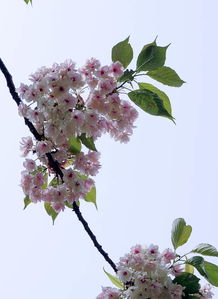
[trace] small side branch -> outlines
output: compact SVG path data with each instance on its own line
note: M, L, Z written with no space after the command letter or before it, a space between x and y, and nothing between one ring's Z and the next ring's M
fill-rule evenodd
M75 201L73 204L73 210L76 214L79 220L82 224L85 230L86 231L93 242L95 247L96 247L99 252L110 265L116 273L118 271L117 270L116 266L113 261L109 258L108 254L103 250L101 245L98 242L95 235L93 233L89 227L87 222L86 221L83 217L79 208ZM1 58L0 59L0 69L2 72L6 80L9 91L14 101L15 101L18 107L22 101L17 92L11 75L7 69ZM56 174L56 175L60 177L63 183L63 173L59 165L58 161L53 158L52 153L46 153L49 163L50 166ZM28 127L30 131L38 142L44 139L44 135L40 135L37 131L32 123L26 118L24 118L25 123Z

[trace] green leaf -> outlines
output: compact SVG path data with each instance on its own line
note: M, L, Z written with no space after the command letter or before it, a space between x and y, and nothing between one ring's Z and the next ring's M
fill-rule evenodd
M146 75L147 75L153 79L162 83L169 86L178 87L182 86L183 82L184 83L186 82L182 80L174 70L169 67L163 66L159 68L159 69L147 72Z
M56 187L61 184L62 184L61 180L57 177L55 177L50 181L49 186Z
M164 106L163 100L156 94L153 92L149 90L145 89L138 89L140 90L135 90L128 93L129 98L138 106L143 110L148 113L152 115L159 116L164 116L170 119L174 119L173 118L169 112L168 112Z
M198 256L195 256L185 261L185 264L191 265L196 268L201 275L206 278L207 278L207 273L205 272L204 265L204 259L202 257Z
M130 44L129 43L129 36L128 38L122 41L115 45L112 49L112 61L114 62L118 61L122 63L123 67L125 68L129 65L133 58L133 50Z
M136 71L140 72L142 70L143 66L151 60L153 56L154 49L156 46L156 39L155 41L151 43L144 46L138 56L136 65L137 69Z
M73 209L73 205L68 203L66 200L64 203L66 207L71 208L69 209Z
M217 249L213 246L209 244L205 243L202 243L197 246L197 247L192 250L192 252L201 254L207 256L213 256L218 257L218 253Z
M193 274L194 274L194 267L192 265L188 264L186 264L185 267L185 272L187 272Z
M69 151L74 154L76 154L80 153L82 146L80 141L78 137L76 138L74 138L70 137L69 140Z
M117 287L121 289L124 289L124 285L123 284L117 277L112 275L106 271L105 272L105 268L104 271L112 283Z
M218 266L214 264L204 261L203 257L198 256L194 256L186 261L186 262L184 263L193 265L204 278L208 280L208 282L209 282L215 286L218 286Z
M164 47L160 47L156 45L156 41L155 41L152 43L144 46L137 59L137 72L144 71L148 71L155 70L161 67L165 64L166 56L166 51L168 47L169 46Z
M130 70L128 69L126 70L125 70L123 74L118 80L120 82L128 81L132 81L134 78L133 74L135 73L134 71L130 69Z
M27 194L26 197L24 199L24 208L23 209L25 210L27 206L31 203L32 203L32 202Z
M44 203L44 207L48 215L51 216L53 223L53 225L56 218L58 215L58 213L54 210L50 204L51 203L45 202Z
M83 174L78 173L77 176L77 177L82 179L83 180L89 179L87 178L89 177Z
M38 166L37 169L33 170L35 171L30 172L30 174L34 175L41 172L44 173L45 172L47 168L43 166Z
M176 249L181 246L187 242L190 236L192 231L192 227L190 225L186 225L186 223L184 219L183 218L179 218L174 220L171 233L171 240L174 247L174 249Z
M200 256L195 256L191 258L190 258L185 261L186 264L189 264L195 267L195 266L202 265L203 265L204 261L204 259Z
M86 137L86 135L87 134L83 133L78 137L81 141L82 143L83 144L89 149L93 151L97 151L96 147L95 146L94 141L92 137Z
M154 93L157 94L157 95L161 100L162 98L163 104L165 108L171 116L172 112L171 107L171 105L170 101L167 95L162 91L153 85L152 84L144 83L138 83L140 89L145 89L149 90Z
M31 3L32 5L32 0L24 0L26 4Z
M204 267L205 271L207 274L207 280L213 285L217 287L218 287L218 266L216 265L205 261L204 263Z
M48 173L46 172L44 176L45 178L45 182L42 187L43 190L47 188L48 184Z
M184 272L179 275L173 280L173 283L176 283L181 285L185 287L184 292L187 297L190 294L194 294L199 292L200 287L199 280L201 280L194 275L190 273Z
M94 203L94 204L97 210L96 195L96 188L94 185L91 190L84 196L84 198L86 202L90 202Z

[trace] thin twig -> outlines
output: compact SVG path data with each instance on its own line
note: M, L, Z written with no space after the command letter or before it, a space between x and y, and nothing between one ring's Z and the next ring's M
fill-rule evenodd
M76 214L79 220L82 224L85 230L86 231L93 242L95 247L96 247L99 252L110 265L116 273L118 271L117 270L116 266L113 261L109 258L108 254L103 250L101 245L98 242L95 235L93 233L89 227L87 222L86 221L83 217L79 208L77 204L74 201L73 206L73 210ZM16 102L17 106L19 106L22 101L19 96L17 92L11 75L3 62L1 58L0 59L0 69L2 72L6 80L9 91L14 101ZM49 163L49 165L54 171L61 179L63 184L63 173L59 165L58 161L53 158L52 153L46 153ZM28 127L31 132L34 136L37 141L45 140L44 139L44 135L39 134L32 123L26 118L24 118L25 123Z

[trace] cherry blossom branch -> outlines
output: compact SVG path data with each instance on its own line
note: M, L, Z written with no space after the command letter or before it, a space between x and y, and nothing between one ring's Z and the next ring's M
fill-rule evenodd
M22 101L18 95L16 91L15 85L14 85L11 74L9 72L6 67L1 58L0 59L0 68L5 77L9 91L14 101L15 101L18 107L21 102L22 104ZM46 153L50 166L52 167L55 172L55 173L59 175L62 181L63 181L63 174L60 168L59 167L58 162L55 160L53 158L51 153ZM28 127L31 132L34 136L36 140L40 141L42 140L44 136L39 134L32 123L26 118L24 118L25 123Z
M104 251L102 247L98 242L95 235L93 233L89 227L88 224L82 215L78 205L74 201L73 206L73 210L76 214L79 220L82 224L85 230L86 231L93 242L94 245L107 262L108 262L115 272L117 272L117 270L116 266L113 261L109 258L108 254ZM22 101L16 91L15 85L14 85L12 77L2 60L0 57L0 69L2 72L6 80L9 91L14 101L16 102L17 106L19 106ZM57 175L61 178L61 179L63 183L63 173L59 165L58 161L54 159L51 153L46 153L49 163L51 167ZM37 141L40 141L44 139L44 135L39 134L32 123L26 118L24 118L25 123L28 127L30 131L34 136Z

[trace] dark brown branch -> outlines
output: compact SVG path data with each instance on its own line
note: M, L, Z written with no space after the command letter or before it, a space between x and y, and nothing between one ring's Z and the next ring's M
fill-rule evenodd
M93 242L95 247L96 247L99 252L110 265L113 269L116 273L118 271L117 270L116 266L113 261L109 258L108 254L103 250L101 245L98 242L95 235L92 232L88 225L88 224L83 217L79 208L77 204L74 201L73 206L73 210L76 214L80 222L82 223L85 230L86 231ZM1 58L0 59L0 69L2 72L6 80L9 91L14 101L15 101L18 107L20 103L22 103L22 101L16 91L16 89L11 75L7 69ZM48 159L49 163L49 165L57 175L61 178L62 182L64 182L63 179L63 173L59 165L58 161L53 158L52 153L47 153L46 155ZM31 132L34 136L36 140L40 141L44 139L44 136L39 134L32 123L26 118L24 118L26 124Z
M21 102L22 104L22 102L17 92L16 91L15 85L14 85L11 74L9 72L0 57L0 68L2 72L3 73L6 80L9 91L14 101L15 101L18 107ZM28 127L29 129L36 139L36 140L41 141L43 136L39 134L31 122L26 118L24 118L25 123Z
M18 106L22 102L16 91L16 89L13 82L11 74L9 72L1 59L0 57L0 68L2 72L3 73L7 83L7 85L9 89L11 95L13 99L14 99Z
M82 223L85 230L88 234L92 240L94 244L94 245L103 256L105 260L109 263L115 272L117 272L117 270L116 266L113 261L109 258L108 254L103 250L101 245L98 242L95 235L94 235L89 227L87 222L86 221L83 217L77 204L74 201L73 206L73 210L76 214L80 222Z

